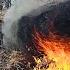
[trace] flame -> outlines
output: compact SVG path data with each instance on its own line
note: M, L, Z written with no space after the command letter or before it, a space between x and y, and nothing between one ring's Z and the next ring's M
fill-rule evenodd
M47 37L42 37L44 36L38 33L37 31L36 34L34 37L35 40L34 40L37 45L36 46L38 47L36 47L39 51L43 51L46 56L47 54L48 59L52 60L56 63L54 64L52 63L48 66L50 67L46 69L49 70L70 70L70 39L68 38L61 38L61 37L50 32L48 37L46 38Z

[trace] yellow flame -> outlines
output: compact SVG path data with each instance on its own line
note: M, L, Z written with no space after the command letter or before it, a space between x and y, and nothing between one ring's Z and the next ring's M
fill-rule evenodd
M50 37L50 36L47 38L42 38L42 36L38 33L36 33L35 40L35 41L37 44L37 49L44 52L48 57L49 59L54 61L56 63L54 64L52 63L50 64L48 69L46 70L70 70L70 40L68 39L63 39L59 37L58 39L55 37L53 37L54 35Z

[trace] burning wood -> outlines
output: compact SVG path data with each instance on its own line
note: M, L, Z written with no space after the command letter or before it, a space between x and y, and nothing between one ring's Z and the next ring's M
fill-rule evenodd
M51 62L48 66L50 66L46 69L49 70L70 70L70 38L62 38L58 35L59 36L52 34L53 35L48 34L50 35L46 38L43 37L43 36L36 32L35 41L35 43L38 45L36 46L38 50L44 52L45 55L47 55L48 59L54 61L54 63ZM39 68L39 70L40 70L40 69Z
M4 50L0 52L1 56L0 54L0 62L2 58L4 63L2 66L0 66L4 68L0 68L0 69L9 70L9 69L12 70L70 70L70 37L69 38L67 35L66 36L62 36L59 34L64 33L61 35L66 34L68 34L70 35L70 30L69 32L70 24L69 26L70 22L70 1L69 1L55 5L53 5L54 3L50 6L46 6L47 2L45 3L44 1L44 3L42 1L38 3L38 1L32 0L25 0L27 1L21 0L16 0L16 2L17 4L12 7L12 8L8 10L8 12L5 16L4 22L5 22L3 29L4 36L4 38L2 33L1 35L0 45L2 45L4 40L4 45L8 48L3 48L8 52L3 52ZM0 13L1 17L2 20L5 13ZM37 9L39 7L43 8L41 10ZM39 6L40 3L43 3L42 5L42 6ZM33 31L33 28L35 28L35 31ZM42 56L37 55L39 54L42 55ZM44 5L46 7L42 7ZM36 8L38 11L35 10ZM21 4L19 3L20 1L21 3ZM2 63L1 61L0 63ZM15 8L16 7L18 8ZM46 8L47 7L49 8ZM39 12L40 11L40 14ZM38 15L37 13L38 12ZM43 55L42 54L43 52Z

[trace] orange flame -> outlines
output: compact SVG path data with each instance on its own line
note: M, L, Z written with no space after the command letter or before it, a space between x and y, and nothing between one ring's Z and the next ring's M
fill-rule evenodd
M49 59L55 61L55 66L48 66L50 67L46 70L70 70L70 39L68 38L61 38L60 36L56 35L55 35L50 32L49 36L46 38L41 35L37 32L36 33L35 37L34 35L35 42L37 45L37 47L36 47L39 51L43 51L45 55L46 54L47 55Z

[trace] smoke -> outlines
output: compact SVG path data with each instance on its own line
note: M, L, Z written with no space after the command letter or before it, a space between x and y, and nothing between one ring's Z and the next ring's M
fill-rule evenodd
M6 42L8 41L17 45L18 45L17 38L18 22L19 20L22 16L29 16L27 15L32 16L36 16L47 10L46 6L47 8L49 5L53 5L64 1L66 0L58 0L60 1L56 0L16 0L14 4L7 12L4 17L4 23L3 27L4 39L4 43L8 43Z

